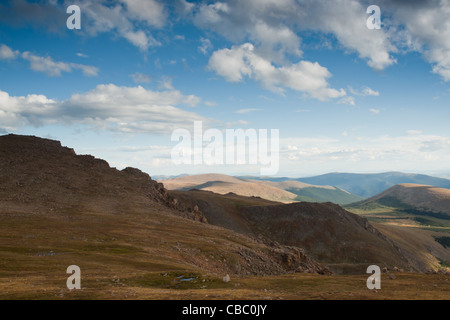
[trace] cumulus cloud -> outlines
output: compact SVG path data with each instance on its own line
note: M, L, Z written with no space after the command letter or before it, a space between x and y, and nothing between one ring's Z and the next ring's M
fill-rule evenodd
M80 94L75 94L68 99L60 101L48 98L42 95L11 96L6 92L0 90L0 127L10 131L27 125L38 126L56 123L68 123L85 124L95 128L117 131L125 133L139 132L162 133L168 133L178 128L190 128L195 120L210 121L195 113L185 111L178 106L185 105L192 106L198 104L200 99L192 95L184 95L177 90L163 91L151 91L140 86L134 87L120 87L113 84L99 85L93 90Z
M145 52L149 47L160 45L160 41L155 40L152 34L153 30L162 28L167 24L168 13L163 1L155 0L101 0L97 1L85 0L79 0L75 3L70 0L61 1L49 0L34 1L18 0L9 0L4 4L0 4L0 22L15 26L29 25L40 28L44 27L52 32L61 33L66 32L66 8L70 5L76 4L80 7L82 14L82 26L80 33L91 36L95 36L101 33L110 32L117 36L125 39Z
M348 52L354 52L374 70L382 70L396 63L397 59L394 55L410 51L419 51L432 66L431 71L439 75L446 81L450 81L450 27L448 17L450 13L450 2L437 0L425 1L399 1L381 0L378 4L381 8L383 27L379 30L370 30L365 26L369 15L365 12L369 3L356 0L321 1L317 0L222 0L211 3L200 3L196 5L193 19L197 26L209 30L213 30L238 44L244 42L251 42L260 56L277 63L283 62L287 54L301 57L301 33L310 31L319 32L325 38L331 35L336 39L341 47Z
M337 90L329 87L327 80L332 75L327 69L316 62L315 63L303 60L295 64L285 66L277 67L261 56L256 53L253 45L248 42L240 46L234 46L230 49L222 49L214 52L209 61L208 68L231 82L241 82L246 77L254 79L262 83L263 87L274 92L283 93L286 88L306 93L315 98L322 100L341 97L347 94L343 89Z
M379 30L369 30L366 26L368 2L359 0L338 0L334 1L318 0L224 0L191 2L184 0L180 0L168 3L160 0L122 0L100 1L80 0L76 3L81 7L83 14L83 24L82 33L93 36L108 32L125 39L143 51L162 44L153 36L155 29L160 30L168 25L169 17L192 19L197 26L205 30L219 34L239 45L249 42L255 46L255 51L260 57L279 65L285 64L289 57L302 58L302 34L318 33L328 43L333 43L336 38L338 46L347 52L356 54L375 70L382 70L396 63L398 54L410 51L419 51L432 66L430 70L439 75L446 81L450 81L450 25L447 20L450 13L450 2L441 0L420 1L380 0L378 4L381 8L383 27ZM0 22L12 25L31 25L62 31L66 16L64 9L73 2L68 0L64 1L44 0L38 3L22 0L10 1L0 5ZM208 47L200 46L202 51Z
M88 35L95 36L101 33L112 32L125 39L135 46L144 51L153 46L159 46L161 43L154 38L151 31L152 28L161 28L166 24L167 18L167 14L163 4L155 0L117 0L108 2L104 1L94 1L82 0L77 3L80 7L85 19L84 19L82 31L87 33Z
M418 51L423 53L428 62L432 63L432 71L440 76L446 81L450 81L450 23L448 18L450 14L450 1L441 1L433 0L429 1L418 2L414 5L410 5L400 1L391 2L387 1L382 2L386 8L392 11L395 19L394 23L397 25L399 39L404 46L409 50Z
M304 31L318 31L324 34L331 34L348 50L356 52L363 59L367 59L368 65L377 70L381 70L395 63L395 59L390 55L397 50L389 41L387 32L380 30L373 32L366 27L366 21L368 17L365 11L366 7L356 0L325 1L307 0L251 0L245 1L229 0L212 3L202 3L198 5L193 21L200 27L220 33L229 39L236 42L249 41L255 44L260 55L278 63L284 61L286 54L293 55L298 57L302 55L300 33Z

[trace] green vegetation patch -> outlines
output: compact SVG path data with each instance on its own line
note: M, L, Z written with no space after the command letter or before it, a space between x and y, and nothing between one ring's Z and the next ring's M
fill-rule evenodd
M449 248L450 246L450 237L442 236L444 237L434 237L436 241L446 248Z
M340 189L331 189L311 187L297 189L299 188L290 188L286 190L297 195L297 197L295 200L299 201L318 202L331 202L342 205L356 202L362 200L363 198L354 194L350 194Z
M437 258L439 262L442 267L450 268L450 262L439 258Z

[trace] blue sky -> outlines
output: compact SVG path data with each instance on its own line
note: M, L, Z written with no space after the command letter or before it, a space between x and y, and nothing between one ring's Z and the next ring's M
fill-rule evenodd
M278 129L280 133L280 165L277 175L297 177L332 172L368 172L401 171L450 176L450 129L448 124L450 99L450 1L374 1L343 0L339 1L286 0L159 1L155 0L75 1L31 1L19 0L0 3L0 132L33 135L55 139L83 154L88 153L105 160L119 169L132 165L154 176L213 172L240 175L259 175L259 165L173 165L171 151L177 143L170 140L173 130L184 128L191 131L194 121L203 121L205 128L230 129ZM81 10L81 30L70 30L66 28L67 6L77 4ZM370 4L376 4L381 8L382 29L369 30L365 24L370 15L365 11Z

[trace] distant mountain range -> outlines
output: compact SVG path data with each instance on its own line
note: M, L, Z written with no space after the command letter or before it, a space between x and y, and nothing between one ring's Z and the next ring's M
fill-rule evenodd
M450 188L450 180L422 174L415 174L396 172L387 172L385 173L366 174L344 173L330 173L322 175L295 179L289 178L272 178L268 177L258 178L252 178L257 180L282 181L290 180L301 181L301 182L318 186L330 185L347 191L352 194L365 198L370 198L396 185L408 183L426 185L443 188Z
M251 179L234 177L220 174L203 174L201 175L184 176L166 180L160 180L168 190L189 190L194 189L214 192L220 194L234 193L238 195L251 197L251 196L284 203L289 203L301 201L316 202L331 202L339 204L347 204L363 200L364 198L350 193L342 189L327 185L322 186L318 186L293 180L281 181L271 181Z

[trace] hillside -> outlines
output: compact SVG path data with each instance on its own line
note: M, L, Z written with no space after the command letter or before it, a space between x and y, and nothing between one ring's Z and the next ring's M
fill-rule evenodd
M409 261L405 256L405 252L389 239L372 227L366 219L350 213L338 206L330 203L296 203L282 205L258 198L247 198L233 194L221 195L203 191L168 191L172 196L191 206L198 206L209 223L225 227L256 238L262 236L282 245L297 246L304 248L309 255L325 265L333 271L339 273L362 273L369 263L390 267L396 266L401 268L424 271L430 267L429 261L417 263L417 259Z
M417 291L406 290L387 282L384 287L390 289L375 296L361 284L361 275L324 277L320 274L330 274L328 269L310 257L306 251L297 246L284 244L302 242L295 227L287 228L284 234L280 224L293 226L290 216L316 232L325 234L318 244L335 246L330 249L341 254L350 247L348 243L338 241L343 234L342 227L347 226L350 237L360 232L366 235L373 234L374 243L364 242L369 238L361 237L363 248L386 256L379 265L402 265L403 258L391 259L387 243L373 228L365 226L365 220L356 218L333 205L295 204L278 220L280 204L255 197L241 197L233 194L219 195L202 191L168 191L146 174L130 167L120 171L110 167L105 161L86 155L80 155L56 141L25 136L7 135L0 138L0 298L5 299L285 299L323 298L330 299L416 298ZM399 273L397 278L413 287L420 286L422 297L443 298L448 291L439 275L428 276ZM69 291L66 286L67 267L76 264L82 269L82 289ZM221 281L224 274L230 274L232 280L229 284ZM356 262L366 254L361 250L362 256L356 255L346 258ZM302 206L316 208L308 214ZM267 233L262 227L272 224ZM304 216L306 220L298 220L297 215ZM282 242L271 240L271 234ZM271 209L261 216L265 207ZM347 269L341 266L336 270Z
M427 215L450 219L450 189L440 188L426 185L410 184L399 184L363 202L362 204L366 204L374 202L384 205L389 205L395 207L409 209L414 209Z
M347 209L376 219L377 217L398 219L402 219L405 224L407 219L411 222L426 226L444 228L450 228L450 189L432 187L432 186L412 184L399 184L369 199L349 205Z
M127 281L127 286L132 291L146 289L159 290L175 281L173 287L178 287L177 277L193 275L201 280L204 275L213 284L227 273L235 277L254 275L276 275L294 272L328 273L327 269L308 257L300 247L275 246L220 227L209 225L198 208L187 209L181 202L171 197L161 184L154 181L146 174L136 169L128 168L120 171L110 167L105 161L84 155L76 155L74 150L63 147L56 141L25 136L0 136L0 284L2 288L11 287L18 296L32 292L38 295L53 297L65 287L66 267L74 264L80 266L84 275L84 284L102 295L118 286L126 285L116 281Z
M330 202L342 205L348 204L363 200L363 198L359 196L350 193L342 189L330 186L317 186L308 184L298 181L288 181L273 182L269 181L264 182L266 183L292 193L298 197L294 198L298 201L313 202Z
M450 259L450 252L448 244L450 237L450 217L449 213L450 203L450 190L423 185L409 184L401 184L393 187L369 199L346 206L347 210L365 217L390 238L395 240L398 244L414 255L406 254L412 259L420 263L428 262L437 266L447 266Z
M295 194L267 184L261 181L236 178L231 176L219 174L203 174L197 175L187 176L161 181L168 190L186 190L195 189L214 192L220 194L226 194L231 192L240 195L249 197L251 196L255 196L274 201L288 203L295 201L296 196Z
M203 174L201 175L196 175L179 177L165 180L160 180L168 190L186 190L194 189L214 192L220 194L234 193L243 196L252 197L250 196L260 197L267 200L285 203L290 203L299 201L318 202L331 202L339 204L346 204L363 200L363 198L352 194L344 190L330 186L317 186L295 181L286 180L284 181L271 181L241 178L218 174Z
M370 174L336 173L331 173L323 175L311 177L300 178L296 180L306 183L317 185L332 185L343 189L353 194L366 198L372 197L395 185L409 183L415 184L430 185L443 188L450 188L450 180L419 174L409 174L397 172L386 172L388 173Z

